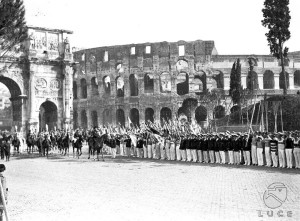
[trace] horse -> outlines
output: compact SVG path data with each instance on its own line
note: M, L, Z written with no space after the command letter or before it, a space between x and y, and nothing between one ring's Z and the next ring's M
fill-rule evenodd
M19 148L21 143L19 138L16 136L15 136L12 141L12 144L14 148L17 152L19 155L20 151L19 153Z
M30 154L31 151L33 153L35 142L35 136L33 135L29 135L26 140L27 148L27 152Z
M4 140L2 141L2 145L1 147L3 150L6 161L9 161L10 157L10 145L9 140Z
M67 151L69 156L69 148L70 138L68 133L65 137L61 137L61 151L62 155L66 155Z
M41 136L37 137L37 139L35 141L36 146L37 145L39 153L39 156L44 156L45 154L44 153L43 142L43 138L44 137Z
M94 139L92 135L87 138L88 147L88 151L89 155L88 159L90 159L90 155L92 154L94 143Z
M79 160L79 156L81 156L82 152L82 146L83 146L82 144L84 140L83 141L83 136L82 135L78 136L78 137L74 143L74 139L72 142L73 150L73 158L75 158L75 153L74 149L76 149L76 153Z
M43 152L44 157L46 155L48 159L49 148L50 150L51 147L51 139L50 141L48 137L47 137L43 140L42 144Z
M103 151L103 147L104 143L108 141L108 135L106 134L101 135L103 136L98 135L94 136L93 139L94 140L93 145L91 152L93 156L93 157L95 161L95 153L97 150L97 159L99 162L99 154L101 151L102 157L103 162L104 160Z

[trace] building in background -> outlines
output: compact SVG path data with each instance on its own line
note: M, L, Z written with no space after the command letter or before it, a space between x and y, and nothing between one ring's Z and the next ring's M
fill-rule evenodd
M166 120L183 119L193 122L194 121L205 127L214 121L223 119L236 109L244 108L249 102L244 103L242 107L234 106L229 95L231 69L234 62L239 58L242 66L242 74L241 78L243 88L248 88L258 95L257 102L271 95L282 94L284 78L279 61L270 55L219 55L215 47L214 41L207 41L198 40L189 42L183 41L135 44L94 48L74 52L74 60L78 62L73 83L74 113L73 118L75 128L79 127L88 128L99 125L128 125L129 118L135 126L149 120L153 122L162 123ZM290 60L286 62L286 74L288 86L288 94L296 94L300 87L300 61L299 52L289 55Z

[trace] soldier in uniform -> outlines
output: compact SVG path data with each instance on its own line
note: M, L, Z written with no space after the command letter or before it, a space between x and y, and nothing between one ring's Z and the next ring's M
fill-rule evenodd
M264 145L264 150L266 162L266 166L269 167L271 166L271 159L270 144L270 140L271 140L270 136L266 133L265 132L263 141Z
M284 134L280 133L279 132L278 143L278 153L279 163L279 167L284 168L286 167L286 163L285 148L285 141L283 137Z
M287 168L292 168L293 166L293 161L292 161L294 145L294 138L293 138L291 133L288 133L288 135L285 141L286 145L285 146L285 152L286 156Z
M197 150L198 161L199 163L203 163L203 159L202 146L202 139L204 139L200 136L198 136L196 140Z
M251 149L252 165L256 165L258 164L257 153L257 135L255 132L252 138Z
M175 139L176 141L174 134L171 134L170 137L170 160L175 160L176 156L175 151Z
M204 161L205 163L209 163L208 148L208 136L206 135L204 135L204 138L203 138L201 143L203 155Z
M176 155L176 160L179 161L181 160L181 151L180 153L181 149L180 151L181 138L179 134L176 134L175 137L175 141Z
M139 158L143 158L142 149L143 151L143 139L142 134L139 134L137 137L137 146L136 144L137 152L137 157Z
M229 164L234 164L234 152L233 154L234 147L236 144L235 145L235 140L236 134L232 134L231 137L229 137L227 145L227 149L229 157Z
M245 162L245 165L251 165L251 153L250 155L251 149L252 137L249 133L249 135L245 135L244 140L245 140L243 150Z
M181 161L186 161L186 140L185 136L182 135L180 144L180 148L178 149L180 149Z
M296 168L300 169L300 143L299 134L295 133L294 134L294 150L293 152L295 160L295 168Z
M272 134L271 136L270 145L271 152L272 162L272 167L278 167L278 140L275 135L276 134Z

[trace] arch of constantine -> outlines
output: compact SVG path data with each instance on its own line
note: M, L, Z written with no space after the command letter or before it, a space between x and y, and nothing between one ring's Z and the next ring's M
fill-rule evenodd
M29 39L18 47L4 55L0 57L0 81L9 89L11 96L13 123L13 128L18 128L18 131L24 132L29 129L36 130L44 130L47 123L49 129L69 127L71 123L72 109L72 89L71 85L73 77L72 60L72 56L68 39L68 35L73 33L71 31L33 27L28 27Z

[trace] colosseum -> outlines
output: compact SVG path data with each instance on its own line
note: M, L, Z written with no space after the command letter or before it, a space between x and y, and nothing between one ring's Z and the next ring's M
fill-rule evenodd
M183 116L189 121L193 120L205 126L211 119L220 119L229 114L233 106L229 95L230 75L233 63L239 58L241 62L242 74L241 78L243 89L252 86L258 93L258 100L266 96L283 93L284 81L285 77L281 71L280 61L270 55L219 55L216 49L214 41L207 41L197 40L189 42L185 41L134 44L86 49L74 52L74 59L76 63L76 71L73 83L73 118L74 128L81 127L85 128L100 125L128 125L129 120L138 125L143 121L161 122L165 119L176 119ZM287 94L296 94L300 89L300 52L289 53L289 59L285 64L286 76L288 88ZM217 91L221 96L217 99L213 99L211 95L213 91Z

